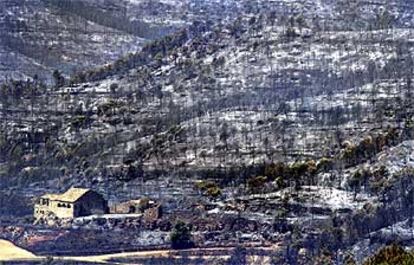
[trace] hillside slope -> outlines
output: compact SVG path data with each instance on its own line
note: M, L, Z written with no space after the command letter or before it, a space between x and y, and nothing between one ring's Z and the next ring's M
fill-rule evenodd
M138 52L129 54L112 63L73 74L68 82L47 87L38 80L5 83L1 89L0 188L23 192L28 197L47 191L61 191L73 185L93 187L115 201L146 195L161 200L172 220L178 216L195 222L197 231L204 234L204 242L220 240L220 236L210 238L205 223L208 218L217 218L219 223L233 222L231 228L220 223L213 227L229 240L242 240L239 232L257 242L279 242L288 249L292 244L320 254L324 248L332 252L357 248L357 253L367 238L377 231L375 242L382 245L389 237L380 231L412 216L413 165L412 158L414 129L413 88L413 50L412 10L409 1L352 1L348 7L345 1L312 1L225 1L218 7L228 11L228 16L217 20L190 23L184 28L143 46ZM214 208L200 216L194 208L200 201ZM198 10L195 0L190 6ZM142 1L128 1L137 5ZM7 215L13 211L5 207ZM216 1L206 1L213 6ZM117 28L123 32L132 30Z
M179 7L154 1L150 4L146 1L139 3L124 1L62 1L34 0L12 1L6 0L0 2L0 59L1 63L0 74L1 80L14 78L19 79L33 78L36 74L43 79L50 80L52 72L56 69L67 75L77 71L97 66L111 62L128 53L138 51L146 42L160 37L184 25L187 21L182 20L177 13ZM162 19L158 19L161 12L165 14Z
M412 31L408 29L377 29L362 32L341 30L323 31L308 14L276 17L274 11L266 12L260 9L225 24L204 23L173 34L148 45L141 51L100 69L92 70L73 80L95 80L51 90L36 82L11 83L3 88L3 93L9 95L3 98L3 137L9 140L3 150L9 155L3 156L3 162L14 159L13 152L19 145L19 151L30 156L33 161L19 165L14 174L28 167L36 167L45 162L62 166L59 161L66 161L69 173L82 165L96 165L96 159L105 165L118 166L126 162L138 164L147 171L188 167L194 170L246 167L266 161L289 161L336 156L345 140L358 144L365 136L386 132L387 128L402 130L409 124L412 111L410 101L412 59ZM342 22L333 23L332 28L342 28ZM93 167L88 170L97 173L101 170ZM25 141L32 140L37 135L36 143ZM23 98L13 98L23 93ZM282 6L286 12L291 9Z

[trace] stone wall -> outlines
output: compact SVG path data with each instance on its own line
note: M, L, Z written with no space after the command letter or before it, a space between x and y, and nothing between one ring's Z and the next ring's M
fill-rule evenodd
M46 205L36 204L34 208L34 215L35 219L47 218L51 213L58 218L73 218L73 211L74 207L73 204L69 203L64 203L57 201L49 201L49 205Z

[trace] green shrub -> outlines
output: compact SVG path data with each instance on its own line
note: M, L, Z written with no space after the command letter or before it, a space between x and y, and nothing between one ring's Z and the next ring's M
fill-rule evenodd
M181 221L178 221L175 225L171 233L170 237L171 243L171 247L174 249L181 249L190 248L194 246L194 242L192 240L191 232L192 228L191 225L189 225Z
M82 127L86 124L87 120L88 120L86 116L80 115L78 116L73 117L70 123L71 127L75 129L78 129Z
M213 198L219 197L222 193L221 189L220 188L216 186L217 187L211 187L207 189L206 194L207 195L211 197L215 197Z
M271 180L273 180L281 176L285 176L288 170L288 168L284 163L280 162L276 163L274 163L267 165L265 165L264 171L264 175L268 177Z
M366 184L367 180L371 177L372 173L370 171L366 170L358 170L353 174L348 183L351 188L355 190L359 189L361 186Z
M195 187L196 189L200 191L206 195L214 198L219 196L223 193L222 192L220 188L215 182L209 181L203 181L205 180L196 182Z
M357 146L353 145L348 145L342 152L342 159L346 160L347 163L350 163L356 159L357 150Z
M309 160L305 162L307 167L306 172L308 175L312 175L316 173L317 171L317 165L315 161L313 160Z
M303 162L295 162L295 163L291 165L289 169L291 177L295 179L305 175L308 171L308 164Z
M394 265L398 264L405 265L414 264L414 256L413 254L406 251L400 246L393 244L382 249L376 254L375 255L364 262L363 265Z
M253 177L248 180L247 183L250 191L255 192L257 192L261 190L264 186L268 179L267 177L263 176L255 176L257 177Z
M334 163L332 159L324 157L320 159L317 164L317 171L322 172L332 170L334 166Z

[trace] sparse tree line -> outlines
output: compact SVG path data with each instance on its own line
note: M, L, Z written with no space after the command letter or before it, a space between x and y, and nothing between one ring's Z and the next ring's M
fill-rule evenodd
M108 71L104 70L105 74L94 77L91 80L99 80L105 77L107 72L111 74L121 72L136 66L134 62L141 63L142 59L137 58L148 53L151 59L157 57L162 60L167 56L175 57L174 51L189 39L189 34L194 34L190 47L184 47L179 50L186 53L190 59L190 53L195 50L199 54L195 56L202 58L205 53L214 52L219 46L210 45L211 42L218 39L221 34L219 30L213 32L212 36L198 36L210 27L207 25L196 25L192 30L191 28L147 45L143 50L142 55L139 52L138 57L127 58L119 61L110 66ZM239 105L252 105L252 108L257 108L257 104L261 104L265 105L272 101L281 100L282 96L273 88L268 89L273 92L266 95L268 102L261 102L262 99L251 99L253 94L242 97L230 97L213 102L199 105L188 110L180 110L181 121L203 115L208 110L217 110ZM361 84L373 76L374 80L385 74L395 77L403 74L398 71L407 71L407 67L396 67L401 64L396 60L390 62L385 69L381 71L374 67L366 74L356 73L349 79L354 79L357 84ZM326 124L334 124L338 126L351 119L348 108L337 107L337 108L326 110L320 110L321 115L314 115L322 117ZM31 85L23 84L8 86L3 90L5 94L14 97L19 98L22 93L28 95L31 93L38 95L39 92ZM86 115L80 114L71 119L70 124L75 129L79 129L88 128L92 121ZM250 27L263 24L264 17L244 22L235 22L233 27L240 27L232 30L236 34ZM65 85L73 81L66 80L58 70L53 73L56 89ZM339 80L331 81L328 78L320 81L324 83L325 89L319 92L322 93L333 86L338 87L342 87L346 81ZM228 151L229 143L228 139L233 135L232 130L222 129L218 136L219 140L224 143ZM308 91L304 92L305 88L286 89L291 98L299 98L298 103L300 107L300 97L305 96ZM306 22L299 16L286 20L293 27L305 26ZM184 69L193 69L185 72L198 72L192 68L197 68L196 61L187 60ZM98 107L98 112L107 114L111 112L112 107L105 105ZM219 69L220 65L225 64L224 58L219 57L213 65L213 70ZM356 157L359 161L361 156L365 156L357 149L349 148L347 152L356 152L355 156L351 155L352 158ZM75 83L90 80L87 77L81 77ZM267 23L273 23L270 13L266 19L270 19ZM163 99L168 101L168 94L162 95ZM119 124L117 120L111 120L112 125ZM255 26L254 30L260 31L260 26ZM359 110L355 106L354 117ZM157 128L162 129L169 126L162 125ZM163 124L164 121L157 120L159 124ZM141 73L145 76L146 70ZM152 80L150 84L157 80ZM115 92L119 88L114 88ZM343 118L348 116L348 120ZM172 109L175 106L170 105ZM216 90L220 91L220 87Z
M206 179L196 184L196 189L201 191L205 195L215 198L222 194L220 187L243 184L249 193L264 193L289 187L299 190L303 185L318 185L318 174L336 170L340 173L347 168L353 167L371 159L385 148L394 146L406 139L400 130L391 128L386 131L372 136L368 136L359 142L354 144L349 142L344 142L342 147L333 157L323 157L317 160L312 159L291 163L277 162L254 165L239 169L235 168L226 170L211 170L197 173ZM349 179L349 189L358 191L363 187L368 187L368 183L371 182L370 186L371 192L377 192L385 186L377 186L379 185L389 185L380 181L387 176L387 172L386 167L373 172L363 171L356 171L354 175ZM340 176L333 176L333 180Z

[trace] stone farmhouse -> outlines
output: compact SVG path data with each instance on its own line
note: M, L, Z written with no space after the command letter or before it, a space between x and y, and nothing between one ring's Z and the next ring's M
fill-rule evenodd
M96 214L105 214L109 212L108 204L102 195L90 189L80 188L72 188L61 194L46 194L40 197L35 204L34 209L34 216L36 220L53 218L64 219L71 219L82 216L86 216Z

